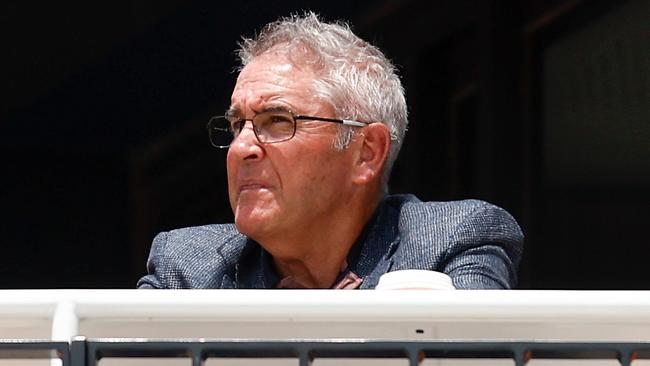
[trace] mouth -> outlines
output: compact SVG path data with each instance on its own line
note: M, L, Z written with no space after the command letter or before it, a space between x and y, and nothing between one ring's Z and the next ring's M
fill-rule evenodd
M260 184L248 184L240 186L240 192L243 191L252 190L256 190L264 188L266 188L264 185Z
M248 182L239 185L239 189L238 189L240 193L248 191L255 191L263 189L268 189L268 187L266 184L259 182Z

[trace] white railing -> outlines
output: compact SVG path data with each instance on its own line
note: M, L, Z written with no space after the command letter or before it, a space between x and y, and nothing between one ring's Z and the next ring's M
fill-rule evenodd
M314 290L64 290L0 290L0 338L34 338L58 340L69 340L76 335L91 337L187 337L280 339L297 338L443 339L511 339L528 340L551 339L579 341L625 341L650 340L650 292L636 291L340 291Z
M636 291L342 291L317 290L0 290L0 339L45 339L68 341L79 335L91 338L117 337L162 339L168 338L255 339L262 340L303 339L446 340L501 340L538 341L542 340L636 342L650 340L650 292Z

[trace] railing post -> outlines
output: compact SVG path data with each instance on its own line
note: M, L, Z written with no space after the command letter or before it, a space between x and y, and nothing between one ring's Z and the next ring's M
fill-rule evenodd
M76 304L69 300L64 300L57 303L52 319L51 334L51 339L54 341L61 341L70 343L73 337L78 334L78 318L76 312ZM63 361L55 359L50 361L50 366L61 366Z
M302 347L301 347L298 354L299 358L299 366L310 366L311 364L311 358L309 354L309 349Z
M86 338L82 336L75 336L70 344L70 366L94 366L95 362L94 357L91 362L87 364L87 349Z
M419 349L408 348L408 352L409 366L418 366L420 363L421 353Z
M198 354L194 353L192 355L192 366L203 366L203 359L200 353L200 351Z
M189 350L191 356L192 362L192 366L202 366L204 365L203 350L203 343L201 339L198 344L192 344Z
M72 337L78 335L78 325L79 321L76 312L76 304L69 300L63 300L57 304L52 322L51 335L52 340L59 341L71 342Z
M630 366L631 364L632 358L630 352L627 350L620 350L619 357L619 361L621 365L622 366Z
M526 350L519 347L515 347L514 352L514 356L515 366L525 366L528 360L527 359L529 355L528 355Z

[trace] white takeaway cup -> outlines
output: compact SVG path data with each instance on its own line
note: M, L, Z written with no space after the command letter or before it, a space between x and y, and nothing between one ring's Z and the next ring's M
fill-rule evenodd
M401 270L387 273L381 276L376 287L377 290L454 290L455 288L450 277L444 273L426 270Z

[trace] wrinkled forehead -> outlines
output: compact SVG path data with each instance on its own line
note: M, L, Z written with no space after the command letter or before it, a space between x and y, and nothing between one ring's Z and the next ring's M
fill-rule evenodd
M231 104L228 114L233 115L242 115L251 111L256 112L279 106L297 113L317 112L331 109L331 104L316 91L316 78L318 77L310 66L290 58L285 48L275 48L251 59L249 63L241 70L231 97Z
M265 94L268 92L294 91L299 88L303 94L311 94L313 87L315 75L309 69L301 68L289 60L285 55L277 53L266 53L252 59L239 73L232 97L234 99L242 94Z

